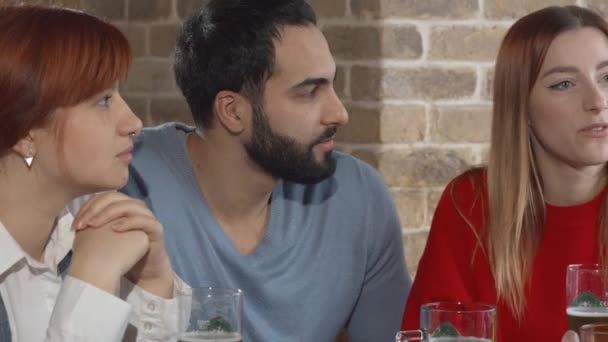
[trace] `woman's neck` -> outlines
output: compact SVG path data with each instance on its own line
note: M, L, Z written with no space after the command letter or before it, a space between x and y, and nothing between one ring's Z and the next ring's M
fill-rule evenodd
M25 164L21 165L16 161L6 157L0 165L0 190L0 221L25 252L37 260L43 260L44 251L55 224L55 220L61 211L71 199L64 187L59 186L53 182L46 180L33 169L26 169Z
M550 165L540 166L538 167L542 181L544 199L548 203L558 206L573 206L585 203L593 199L605 187L607 179L607 171L605 165L592 166L581 168L575 168L566 166L556 167Z

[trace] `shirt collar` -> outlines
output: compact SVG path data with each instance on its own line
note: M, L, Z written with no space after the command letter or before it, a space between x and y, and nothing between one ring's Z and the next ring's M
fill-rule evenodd
M65 208L57 218L55 227L45 250L45 264L46 264L56 270L58 265L61 261L69 252L72 248L75 236L75 233L71 227L74 217L69 209Z
M75 234L71 227L74 218L69 209L65 208L60 214L57 219L44 253L45 257L44 265L56 270L59 263L68 253L71 249L74 241ZM41 264L27 255L8 231L4 225L0 222L0 259L0 276L6 272L17 263L24 259L31 265L40 266Z
M25 257L25 254L21 248L17 243L12 236L0 221L0 251L2 251L0 254L0 276L2 275L15 264Z

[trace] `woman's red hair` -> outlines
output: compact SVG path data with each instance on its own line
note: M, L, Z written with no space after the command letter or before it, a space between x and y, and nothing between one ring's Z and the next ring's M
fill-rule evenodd
M126 78L132 57L128 41L118 29L93 16L78 11L62 8L31 6L5 6L0 8L0 82L0 156L2 156L32 129L48 124L53 111L61 107L73 106L110 87L115 82Z

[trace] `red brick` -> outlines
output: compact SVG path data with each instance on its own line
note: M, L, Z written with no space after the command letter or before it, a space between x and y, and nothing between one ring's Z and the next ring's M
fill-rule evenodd
M307 0L307 1L315 11L317 17L340 17L345 16L346 12L346 4L348 0Z
M205 6L210 0L178 0L177 3L178 16L181 18L185 18L199 12L203 6Z
M477 17L479 12L478 0L351 0L351 8L354 15L362 17L383 18L389 18L399 17L417 19L473 19Z
M141 57L147 54L146 44L147 40L146 27L140 24L133 24L128 22L125 24L120 24L116 25L127 38L132 49L133 55L135 57Z
M104 1L98 0L82 0L82 8L88 13L111 20L117 20L125 18L126 10L125 1L121 0L108 0ZM78 0L73 1L78 3Z
M408 25L402 26L391 25L387 26L358 26L354 27L344 26L328 26L324 29L324 33L334 56L341 59L372 59L385 58L418 59L422 54L422 39L420 34L414 26Z
M138 60L136 59L133 63L127 80L124 85L124 90L131 92L145 92L172 91L174 88L174 79L172 69L172 64L169 60L165 61L152 60L142 59Z
M575 0L551 0L550 2L546 0L485 0L485 17L492 19L516 19L539 9L552 5L573 5L578 2Z
M174 52L177 33L180 27L180 24L164 24L160 25L154 25L150 27L150 54L153 56L163 57L167 57L171 56Z
M186 123L194 126L194 122L188 106L184 98L180 96L176 96L174 97L160 97L152 98L150 109L150 117L152 125L156 125L171 121L177 121Z
M475 92L477 74L474 69L462 67L447 68L431 67L409 68L396 68L386 69L375 67L364 67L356 66L351 68L351 90L352 98L356 100L406 99L413 100L433 100L470 98Z
M171 16L172 6L172 1L166 0L129 0L128 15L130 20L143 20L148 21L153 20L166 19Z

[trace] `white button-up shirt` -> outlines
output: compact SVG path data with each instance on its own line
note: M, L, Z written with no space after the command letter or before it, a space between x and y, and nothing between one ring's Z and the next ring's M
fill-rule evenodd
M57 269L58 264L70 251L76 234L71 228L73 216L67 207L59 217L44 253L44 264L27 255L0 222L0 294L4 303L11 328L12 342L24 342L121 341L127 329L125 340L148 341L168 341L177 334L180 307L178 297L187 286L177 277L175 282L174 299L164 299L146 292L142 289L134 286L124 279L121 284L121 296L124 300L73 277L59 275Z

